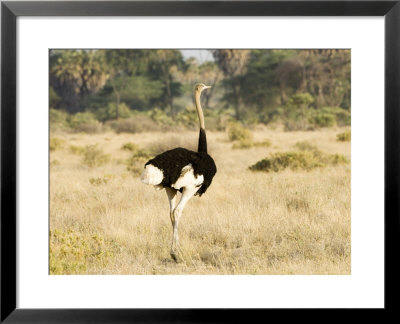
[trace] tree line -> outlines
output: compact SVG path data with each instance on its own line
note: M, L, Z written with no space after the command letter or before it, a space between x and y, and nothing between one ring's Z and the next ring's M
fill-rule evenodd
M147 112L156 108L169 116L173 116L192 105L192 93L195 82L202 82L213 86L212 90L203 93L203 106L222 113L229 114L230 118L246 123L254 122L267 124L272 121L282 120L288 129L304 129L314 123L329 127L332 123L350 124L351 95L350 50L326 49L291 50L252 50L226 49L210 50L214 60L200 63L194 58L184 59L180 50L168 50L109 49L105 50L50 50L50 99L50 108L65 111L70 114L81 112L93 112L101 122L125 118L132 112Z

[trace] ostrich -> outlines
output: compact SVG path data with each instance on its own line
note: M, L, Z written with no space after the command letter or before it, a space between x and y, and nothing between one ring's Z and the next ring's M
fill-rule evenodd
M203 112L200 103L200 98L202 91L211 87L201 83L195 85L195 102L199 120L200 128L197 152L181 148L172 149L158 155L146 163L141 176L141 181L146 184L152 185L160 189L165 188L168 197L170 209L170 214L173 230L173 235L170 254L175 261L179 262L178 251L178 227L182 212L189 199L196 195L201 196L209 187L216 172L216 166L211 156L207 154L207 144ZM177 202L177 191L183 193L178 204Z

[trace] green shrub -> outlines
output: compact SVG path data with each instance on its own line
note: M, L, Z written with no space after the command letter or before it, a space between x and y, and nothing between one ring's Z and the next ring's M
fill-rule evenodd
M288 168L295 170L301 169L306 170L310 170L314 168L326 166L310 151L304 151L302 152L282 152L271 154L269 158L266 158L249 167L250 170L255 171L263 171L270 172L268 171L278 172Z
M103 268L118 255L122 248L116 241L107 239L98 233L85 233L77 231L73 229L55 229L50 231L49 235L50 243L50 252L49 257L50 267L50 274L54 275L59 274L86 274L89 269L94 267Z
M145 149L137 147L133 152L132 156L128 159L126 160L127 170L131 172L135 175L140 175L143 169L144 163L155 155L153 151L148 149Z
M50 107L57 107L61 101L61 98L56 92L52 86L50 86L49 89L49 103Z
M176 124L172 118L165 112L163 110L156 108L154 109L153 109L148 113L151 120L155 122L156 124L161 125L172 126L176 125Z
M89 112L80 112L73 115L68 115L67 120L69 125L73 130L77 132L92 133L98 133L102 131L103 129L102 124L97 120L95 115L93 113Z
M104 154L102 150L98 148L97 144L94 145L90 145L86 146L84 150L83 163L88 166L91 167L95 167L100 166L110 161L110 157L108 154Z
M281 152L270 154L269 158L266 158L249 167L250 170L255 171L278 172L288 168L295 170L306 170L308 171L315 168L324 167L328 165L335 165L347 163L349 162L343 155L337 154L326 154L322 152L315 146L305 141L306 142L299 142L294 146L300 151L290 152Z
M70 145L69 149L72 154L74 154L79 155L84 154L85 150L85 148L81 146Z
M297 142L295 145L296 148L301 151L308 151L313 152L314 155L323 163L327 165L335 165L339 164L348 163L348 160L343 155L339 154L326 154L319 150L318 147L306 141L301 141L303 142Z
M185 128L189 128L194 129L192 128L197 128L199 123L197 111L193 109L190 109L186 108L174 116L174 121L175 121L177 125L184 126Z
M50 130L66 129L69 128L69 124L67 120L68 116L68 114L64 111L50 108L49 111L49 116Z
M64 145L65 141L57 137L51 137L49 143L49 147L50 151L53 151L61 149Z
M238 122L230 122L227 127L227 131L229 140L232 141L239 141L252 142L253 138L253 133L252 135L251 131L244 127Z
M344 156L340 154L333 154L331 155L326 155L325 157L326 163L333 165L344 164L348 163L349 162L347 158Z
M333 114L335 116L336 124L339 126L350 126L351 124L351 113L349 110L341 108L342 107L324 107L320 110L322 110L322 112Z
M104 178L98 177L96 178L90 178L89 180L90 184L97 186L99 185L106 184L107 184L109 180L108 178Z
M336 135L337 139L337 141L343 141L343 142L347 141L351 141L351 131L347 131Z
M144 166L144 164L147 160L149 158L145 158L142 156L137 156L133 155L132 157L126 160L127 170L131 172L135 175L140 175L143 170Z
M98 123L98 121L93 113L89 112L80 112L73 115L69 115L67 118L70 127L74 129L84 124L87 124Z
M113 103L109 103L106 107L98 108L94 113L97 119L103 122L110 120L116 119L116 103L112 102ZM118 107L119 117L122 118L127 118L131 116L131 112L128 106L124 103L120 103Z
M56 160L52 160L50 163L50 166L56 166L60 165L60 161L55 159Z
M336 116L330 113L322 112L316 112L310 119L310 123L318 127L332 127L336 125Z
M283 112L285 130L290 131L302 130L306 130L310 128L309 121L311 110L309 107L314 100L314 98L308 93L299 93L294 95L289 99L284 108L282 112Z
M149 150L145 149L137 149L134 153L132 157L138 159L147 159L151 158L154 154Z
M316 110L312 110L309 119L310 124L317 127L332 127L337 125L340 126L347 126L351 124L351 115L350 111L344 109L339 107L325 107Z
M139 147L138 145L131 142L127 142L129 143L125 143L121 148L123 150L130 151L134 152L132 151L136 151L140 148Z

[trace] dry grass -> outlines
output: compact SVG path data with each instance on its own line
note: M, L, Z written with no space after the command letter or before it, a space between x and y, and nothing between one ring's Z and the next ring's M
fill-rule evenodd
M172 233L166 194L140 182L137 175L128 171L125 161L131 158L132 151L121 149L126 143L134 143L145 149L158 151L170 147L175 141L179 145L192 143L192 148L196 147L198 132L121 134L110 133L90 135L82 134L56 134L66 145L51 152L50 181L50 270L52 274L350 274L350 163L306 171L295 171L288 169L278 173L251 172L247 168L272 153L290 151L297 142L306 141L329 154L342 154L350 161L350 142L338 142L335 137L339 130L324 130L312 132L283 132L278 130L260 129L253 133L255 141L271 140L271 147L256 146L244 151L231 149L233 144L225 141L226 133L208 132L210 151L216 162L218 171L210 188L201 198L194 197L185 208L180 227L180 242L184 262L178 264L172 261L169 254ZM71 152L70 147L84 147L95 144L112 159L105 164L91 168L82 162L82 155Z

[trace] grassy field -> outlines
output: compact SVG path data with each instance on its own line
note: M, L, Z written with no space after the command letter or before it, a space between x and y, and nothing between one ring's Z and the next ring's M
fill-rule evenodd
M215 160L218 170L211 186L203 196L191 198L185 209L180 224L180 243L183 263L175 263L169 255L172 233L168 202L166 194L140 182L137 169L142 167L145 156L128 169L127 164L132 155L128 143L134 143L143 149L162 150L182 145L195 150L198 132L121 134L110 133L96 134L52 134L50 160L50 274L351 274L350 163L328 166L307 171L286 169L280 172L253 172L247 168L272 153L293 151L296 143L306 141L328 154L343 154L350 162L350 141L337 141L336 135L346 129L334 129L305 132L289 132L260 128L253 131L255 141L270 140L271 146L256 146L246 149L233 149L224 132L208 132L209 152Z

